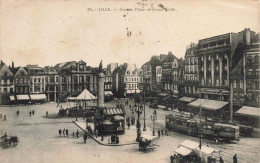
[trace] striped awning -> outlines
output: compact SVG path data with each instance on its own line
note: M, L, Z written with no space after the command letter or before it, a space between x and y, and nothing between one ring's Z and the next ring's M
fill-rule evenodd
M18 101L19 100L30 100L29 95L16 95Z
M124 114L124 113L122 109L114 108L106 108L105 110L104 108L104 113L108 115L115 115L120 114Z

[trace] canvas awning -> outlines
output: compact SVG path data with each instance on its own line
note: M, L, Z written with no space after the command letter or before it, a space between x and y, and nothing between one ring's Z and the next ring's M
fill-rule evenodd
M76 98L77 100L88 101L92 100L96 100L97 98L93 95L86 89L84 89L81 94L79 94Z
M167 108L166 107L162 105L158 105L158 108L163 109Z
M188 104L188 106L193 107L198 107L198 108L200 107L204 109L211 110L217 110L222 108L228 104L228 102L222 101L211 100L205 99L198 99Z
M235 114L239 114L251 116L255 116L260 117L260 108L245 106L241 107Z
M115 124L110 121L109 120L105 120L103 123L103 125L110 125Z
M108 115L113 115L120 114L124 114L124 113L122 109L114 108L106 108L105 110L104 108L104 113Z
M188 140L184 140L180 145L193 150L197 148L198 146L199 148L199 143L192 141Z
M46 95L44 94L31 94L30 96L31 100L46 100Z
M189 97L185 97L185 96L181 98L180 97L179 101L187 102L191 102L195 100L195 98Z
M67 100L72 101L77 100L77 98L75 97L68 97Z
M189 155L192 151L192 150L182 146L179 147L179 148L175 150L175 152L183 156L185 156Z
M213 148L209 147L208 147L204 145L200 147L202 148L200 149L199 147L195 149L196 154L197 153L202 152L204 154L209 155L215 152L217 152L219 151Z
M170 95L166 93L159 93L158 96L165 96L163 97L168 96Z
M105 91L104 94L107 95L112 95L114 94L110 91Z
M14 96L10 96L10 101L15 101L15 97Z
M139 137L147 140L153 140L159 138L156 136L154 136L146 134L143 134Z
M134 93L140 93L140 90L138 89L134 90L128 90L125 92L129 94Z
M124 121L124 117L119 115L117 115L113 117L113 120L116 121Z
M19 100L30 100L29 95L16 95L18 101Z

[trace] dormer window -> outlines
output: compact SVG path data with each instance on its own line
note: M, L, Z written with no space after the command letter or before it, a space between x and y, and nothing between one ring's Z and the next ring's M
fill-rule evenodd
M84 65L80 65L79 67L79 71L84 71Z

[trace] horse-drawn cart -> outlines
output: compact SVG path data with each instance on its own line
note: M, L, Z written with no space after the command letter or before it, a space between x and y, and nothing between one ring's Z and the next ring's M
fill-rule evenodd
M5 136L0 137L0 146L3 148L14 147L18 144L19 140L17 136L10 136L10 138L7 137L7 135L3 135Z

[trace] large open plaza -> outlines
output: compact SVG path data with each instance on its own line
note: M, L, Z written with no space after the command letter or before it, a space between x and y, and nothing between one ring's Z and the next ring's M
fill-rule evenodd
M101 145L89 137L84 145L83 136L83 131L72 122L76 118L64 117L61 118L57 116L60 106L58 108L56 103L46 103L48 104L36 105L1 107L2 114L7 116L7 121L1 123L1 130L2 134L6 132L9 135L17 135L20 141L15 148L1 149L0 156L2 162L32 162L116 162L132 162L133 157L136 162L170 162L170 156L178 147L180 142L185 139L189 139L195 141L199 141L197 137L192 137L177 133L168 131L169 136L163 135L155 142L158 146L154 151L146 152L142 152L138 150L138 144L134 144L119 146L109 146ZM232 162L232 157L235 152L238 156L238 160L242 162L258 162L258 154L260 141L256 138L241 138L240 142L228 143L221 142L217 145L214 140L203 139L202 143L220 150L220 155L224 158L226 162ZM165 115L173 112L171 111L157 110L158 118L155 126L156 130L159 129L165 128ZM126 129L125 135L120 135L121 139L128 139L134 143L136 136L135 126L130 125L130 129ZM152 122L149 118L153 111L147 104L146 111L147 134L152 135ZM69 133L68 137L59 136L58 129L68 129ZM76 132L78 129L80 133L78 140L76 137L72 138L72 131ZM108 136L105 135L103 143L107 145ZM20 116L16 115L16 110L20 110ZM34 110L35 114L30 116L29 112ZM123 99L119 100L122 105L125 103ZM125 136L129 136L129 132L132 136L128 138L122 138ZM113 105L114 101L112 101L106 105ZM143 126L143 117L141 120L141 129ZM78 121L84 121L83 118L78 118ZM127 111L126 117L132 113ZM101 138L100 136L96 139L101 142ZM134 102L130 100L130 106ZM48 111L48 117L46 117L46 111ZM66 106L66 103L60 105ZM125 106L126 110L130 108Z

